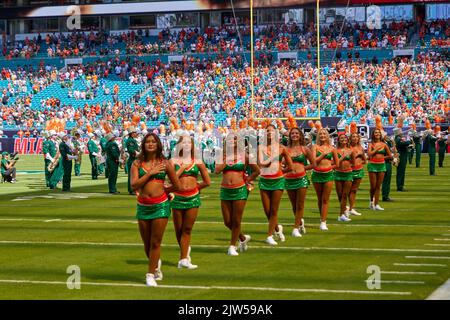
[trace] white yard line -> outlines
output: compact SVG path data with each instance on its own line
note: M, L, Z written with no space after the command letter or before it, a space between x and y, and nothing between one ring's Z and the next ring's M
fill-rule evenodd
M426 267L447 267L447 264L429 264L411 263L394 263L395 266L409 266Z
M445 283L432 293L427 299L428 300L450 300L450 279L448 279Z
M11 222L24 222L28 221L33 222L56 222L60 223L65 222L90 223L120 223L135 224L138 222L135 220L113 220L91 219L47 219L25 218L0 218L0 221ZM328 226L358 227L387 227L398 228L402 227L411 228L417 227L418 228L446 228L449 226L435 225L418 225L388 224L390 225L382 224L345 224L347 225L339 224L328 224ZM222 225L224 221L196 221L195 224L218 224ZM249 225L267 225L267 222L242 222L242 224ZM316 226L316 224L307 223L306 226L308 227ZM286 224L291 226L291 223Z
M450 238L435 238L434 241L450 241Z
M411 295L411 292L382 291L372 290L374 291L348 290L320 289L308 288L284 288L262 287L248 287L226 286L200 286L178 285L164 285L158 284L157 287L148 288L148 290L158 290L159 288L176 289L189 289L212 290L242 290L264 291L287 292L297 292L320 293L333 293L352 294L375 295ZM48 281L26 280L18 280L0 279L0 283L11 284L36 284L59 285L67 286L67 282L57 281ZM102 286L125 287L148 287L144 284L132 283L113 283L91 282L87 282L81 281L80 286Z
M430 246L443 247L450 247L450 244L425 244L426 246Z
M388 284L425 284L425 282L423 281L410 281L392 280L374 280L376 281L368 280L363 281L366 283L370 283L371 284L375 282L375 283Z
M450 253L450 250L419 249L382 248L356 248L334 247L294 247L249 245L250 249L293 250L300 250L305 251L314 250L337 251L368 251L391 252L425 252L429 253L433 252L442 253ZM83 242L49 241L34 241L12 240L0 240L0 244L15 244L60 245L77 245L100 246L142 246L142 243L131 243L109 242ZM221 245L212 245L206 244L204 245L192 245L193 248L199 247L200 248L224 248L227 246ZM178 244L163 244L164 247L178 247Z
M437 273L435 272L422 272L404 271L381 271L382 274L393 274L402 275L400 274L409 275L434 275Z
M436 256L405 256L406 259L446 259L450 260L450 257Z

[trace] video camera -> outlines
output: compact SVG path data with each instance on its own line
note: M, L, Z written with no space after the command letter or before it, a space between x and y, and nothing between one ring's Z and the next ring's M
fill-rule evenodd
M10 154L10 159L13 160L17 160L15 161L19 160L18 154L17 150L16 152Z

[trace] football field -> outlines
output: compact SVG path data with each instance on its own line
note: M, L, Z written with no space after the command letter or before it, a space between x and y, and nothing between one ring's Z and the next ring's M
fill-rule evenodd
M118 182L119 195L109 195L104 177L91 181L89 159L84 156L81 177L72 176L72 193L46 190L43 169L44 163L42 155L22 156L17 165L18 184L0 184L0 299L371 299L426 299L450 278L450 156L445 159L444 168L436 168L437 176L428 176L428 155L423 155L421 168L407 164L405 192L396 192L394 167L391 197L394 202L380 202L385 211L372 211L368 209L369 197L367 170L357 197L357 210L364 214L347 223L338 222L338 203L334 189L331 198L327 232L320 231L316 195L312 186L308 189L305 213L307 233L301 238L292 238L293 215L285 192L279 211L279 222L284 226L286 241L273 248L265 244L267 221L263 212L258 187L251 194L243 217L243 232L252 236L248 251L236 257L226 255L230 233L222 223L219 195L220 177L212 175L212 185L202 192L202 204L192 237L192 262L200 267L195 270L178 269L179 251L171 221L164 235L162 251L162 269L164 278L155 289L144 286L147 263L135 218L136 199L126 191L126 175L121 170ZM69 289L66 282L74 276L66 271L71 266L80 270L81 289Z

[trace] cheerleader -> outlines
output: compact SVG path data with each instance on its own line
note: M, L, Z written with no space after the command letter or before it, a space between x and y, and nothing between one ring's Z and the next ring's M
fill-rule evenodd
M285 237L283 233L283 227L277 223L278 211L281 199L285 186L285 179L283 174L292 171L292 161L285 147L280 144L278 140L278 136L274 125L269 125L266 130L266 145L259 145L258 152L258 164L261 168L261 175L259 182L260 193L264 211L269 222L268 231L268 235L265 242L271 245L277 245L277 243L272 236L276 235L281 242L285 241ZM284 169L281 165L283 158L285 163Z
M349 203L348 212L347 210L348 215L360 216L362 214L355 210L356 194L359 187L364 176L364 166L367 162L364 150L360 142L360 135L357 133L352 133L350 137L350 146L355 156L354 163L353 168L352 166L353 176L352 185L350 191L348 199Z
M349 196L353 181L353 174L352 165L354 168L355 158L355 154L349 146L349 140L346 134L341 134L338 138L337 148L336 152L338 156L339 160L339 164L336 165L334 174L336 190L338 199L340 203L340 214L337 220L341 222L347 222L352 220L346 216L347 211L346 209L347 199Z
M339 164L339 160L335 148L331 145L329 133L325 128L322 128L318 131L317 144L312 146L312 152L315 165L316 165L312 172L311 178L317 195L319 212L321 217L320 230L324 231L328 230L326 223L329 205L329 200L333 184L334 177L333 170L333 161L337 167Z
M165 159L163 155L162 144L158 136L153 133L148 133L142 141L141 152L131 168L131 186L137 195L137 217L140 232L144 245L145 252L149 260L146 281L147 286L157 286L156 280L162 280L160 253L161 242L170 216L170 207L167 193L179 190L182 190L180 182L176 175L175 169L173 163ZM167 174L173 186L166 188L164 186L164 181Z
M171 202L171 206L173 214L173 221L177 240L180 247L180 259L178 263L178 268L196 269L198 266L191 263L190 252L190 247L191 233L198 214L200 203L200 190L207 187L211 184L210 178L205 165L201 160L195 158L195 144L193 139L187 135L184 135L179 138L175 149L180 151L175 155L174 160L176 174L180 181L183 191L174 191L174 197ZM200 173L203 182L199 183L197 179Z
M372 133L371 142L368 148L368 152L369 160L368 168L370 184L370 203L369 208L373 210L385 210L379 205L380 191L381 187L384 177L386 171L386 167L385 160L391 158L391 152L389 148L382 140L382 131L376 127Z
M304 208L307 189L309 185L309 180L305 172L315 167L314 161L310 149L306 145L304 134L299 128L293 128L289 131L288 140L288 146L286 149L292 160L292 172L285 174L285 187L287 191L295 218L294 228L292 232L292 237L302 237L302 233L305 234L306 232L303 216L304 216ZM310 164L308 166L308 160Z
M236 243L239 239L239 249L242 253L247 250L248 243L252 238L248 235L244 235L241 231L241 223L244 210L250 190L252 189L253 183L260 171L258 165L250 163L248 154L245 152L238 152L237 136L233 138L230 134L228 141L232 141L234 147L227 149L224 144L223 164L216 164L215 169L216 174L222 173L222 180L220 194L222 214L225 226L231 231L231 238L228 250L228 255L233 256L238 256ZM245 173L249 166L252 172L248 177ZM228 149L230 154L226 154Z

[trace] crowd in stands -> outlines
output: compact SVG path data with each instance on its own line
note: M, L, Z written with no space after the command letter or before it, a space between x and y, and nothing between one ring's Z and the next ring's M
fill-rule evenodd
M49 66L42 66L34 70L22 68L15 70L1 69L0 94L0 118L7 124L13 124L23 127L41 126L51 117L64 118L68 121L94 121L101 117L120 124L138 114L142 121L154 121L174 117L187 120L209 122L215 120L218 113L224 113L228 119L245 117L251 114L250 91L251 72L248 61L237 55L205 60L191 56L185 57L180 64L165 65L158 61L147 63L137 60L109 59L82 66L74 66L59 71ZM335 61L322 68L321 97L321 116L336 115L374 125L375 115L382 115L387 124L393 124L398 115L403 114L408 122L424 123L426 119L436 122L449 122L450 109L449 80L450 69L449 56L437 54L421 54L416 60L401 59L389 60L379 64L357 60L349 61ZM255 117L265 118L269 115L284 116L310 116L317 111L317 67L311 63L295 63L267 64L262 59L255 69L254 78L254 103ZM132 83L144 83L148 80L149 89L143 97L138 94L129 102L118 100L119 85L115 85L112 91L104 84L113 77ZM84 107L76 108L61 99L49 96L38 102L39 108L31 108L33 97L55 81L67 90L67 94L76 99L85 100ZM112 95L113 99L101 104L90 103L90 99L101 94ZM121 72L114 72L119 65ZM76 91L72 83L78 83Z
M420 38L419 43L420 46L426 46L426 41L428 37L431 47L446 47L450 46L450 19L448 20L438 20L426 22L423 23L420 28L419 33Z
M157 36L151 36L149 30L140 29L116 34L109 34L103 31L97 32L75 32L68 34L57 33L40 35L32 39L27 38L23 41L17 41L8 47L4 46L3 54L7 59L18 58L32 58L41 52L41 56L55 57L94 56L130 54L138 55L149 54L180 53L224 53L241 52L250 49L250 25L224 25L220 27L192 28L185 28L178 30L165 29L160 31ZM364 24L355 23L333 24L321 26L320 35L320 44L322 48L334 49L373 48L401 48L407 46L410 39L415 30L415 23L399 21L388 24L384 23L379 30L371 30ZM259 51L272 50L282 51L293 50L305 50L317 46L316 27L313 23L306 25L298 25L294 23L259 26L255 26L254 30L255 42L255 50ZM433 23L424 23L420 32L434 34L438 32L447 34L448 40L449 27L447 21L439 22ZM438 41L443 42L442 36Z

